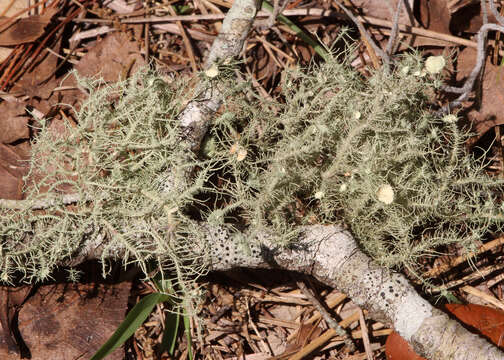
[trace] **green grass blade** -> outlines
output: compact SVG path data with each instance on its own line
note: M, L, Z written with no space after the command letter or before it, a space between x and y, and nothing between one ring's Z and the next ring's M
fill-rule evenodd
M326 62L330 58L329 54L323 46L317 41L313 39L310 35L306 33L299 27L285 16L280 14L277 17L279 21L285 24L299 36L302 40L308 44L313 47L317 54L319 54ZM273 6L267 1L263 0L262 5L262 9L271 13L273 13Z
M133 335L136 330L146 319L152 311L156 304L169 300L170 296L165 294L158 293L154 293L146 296L135 305L127 315L123 322L122 322L114 333L104 345L93 355L90 360L99 360L104 358L114 350L125 342L129 337Z
M167 313L165 317L165 328L161 344L161 348L160 350L162 354L166 349L171 357L173 356L175 348L178 332L180 321L180 314L176 313Z
M192 345L192 341L190 327L190 317L185 314L185 310L184 313L183 317L184 331L187 339L188 345L187 343L188 349L188 354L189 360L193 360Z

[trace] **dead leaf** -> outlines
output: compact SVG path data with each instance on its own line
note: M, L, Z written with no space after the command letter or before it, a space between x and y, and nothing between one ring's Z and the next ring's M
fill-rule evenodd
M504 312L487 306L472 304L463 305L457 304L445 304L445 309L451 314L466 325L478 330L479 333L488 339L494 344L504 350L504 344L503 340L504 334Z
M24 74L14 85L11 90L12 93L18 93L28 95L30 99L27 104L35 106L37 104L32 103L33 99L47 99L51 96L53 89L58 85L54 80L54 70L58 63L58 58L54 55L45 51L45 55L37 57L37 66L30 72ZM61 40L51 49L56 53L59 53Z
M0 46L13 46L32 42L38 39L44 32L46 27L50 22L52 18L59 10L49 7L43 15L33 15L27 18L22 18L18 19L13 22L7 22L5 26L0 26ZM0 17L0 24L5 22L9 17Z
M504 104L504 67L492 65L489 57L487 59L482 85L481 103L479 109L472 109L468 114L469 119L472 121L474 128L479 137L495 126L504 124L504 117L502 111L502 104ZM465 48L459 55L457 59L458 64L457 69L457 81L462 81L470 74L476 60L476 53L475 49Z
M100 41L92 48L88 52L79 62L75 67L80 76L87 77L100 77L107 81L118 81L124 74L128 75L134 72L141 67L146 65L141 55L136 42L129 41L128 36L123 33L116 32L107 35L104 39Z
M61 284L49 285L40 287L35 295L28 299L19 312L18 327L20 334L30 351L32 360L88 359L104 344L124 319L127 309L127 302L131 287L131 283L124 282L117 284ZM123 359L124 352L120 347L106 358L108 359ZM0 356L4 356L5 350L0 347Z
M20 11L26 8L26 0L14 0L12 1L0 1L0 15L5 16L11 17ZM0 47L0 63L2 62L12 53L13 49L8 47ZM25 11L20 17L28 17L28 15Z
M369 16L391 21L394 15L391 12L387 3L390 3L391 7L395 13L397 6L397 0L384 2L383 0L352 0L351 3L354 9L358 9L359 13ZM411 25L411 20L405 10L404 2L403 2L401 15L399 17L399 23ZM409 0L408 2L410 9L413 9L413 1Z
M447 0L432 0L428 1L419 1L419 20L422 26L426 29L444 34L450 34L450 24L451 14L449 9Z
M21 139L28 139L29 135L28 121L29 119L25 111L25 104L23 103L3 101L0 105L0 129L3 129L0 133L0 143L9 144Z
M386 341L385 348L386 358L392 360L427 360L417 354L416 354L407 341L402 338L398 333L394 331L388 336Z
M453 33L458 33L465 32L474 33L478 32L480 28L483 24L483 15L481 11L480 1L466 1L459 5L464 5L459 7L455 6L456 11L452 10L455 8L450 3L450 10L452 13L450 27ZM494 15L488 10L488 23L498 23Z
M2 330L0 334L0 349L5 341L8 353L20 354L20 350L15 339L16 334L11 327L13 319L14 319L18 312L19 308L26 298L31 290L31 286L22 286L16 287L2 286L0 289L0 322Z
M12 16L19 12L27 7L27 2L24 0L15 0L11 1L2 1L0 4L0 15L5 16ZM22 16L23 17L27 17L26 13L25 12Z
M478 4L481 2L478 0L454 0L456 1L451 0L448 5L450 12L454 13L465 7L476 4Z
M7 199L19 200L23 198L23 178L27 173L28 171L26 159L28 158L29 150L28 151L29 145L26 141L15 145L10 145L0 144L0 198Z
M111 9L117 13L119 14L123 14L130 13L139 9L142 8L142 2L140 1L132 2L130 1L128 2L124 0L114 0L106 2L105 6Z
M22 199L22 190L23 184L22 179L14 176L9 170L8 164L4 164L2 160L0 160L0 198L7 199L18 200Z

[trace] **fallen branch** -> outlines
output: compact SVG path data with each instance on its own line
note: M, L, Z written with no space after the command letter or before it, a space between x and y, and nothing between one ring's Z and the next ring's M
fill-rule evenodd
M194 268L212 271L230 270L238 267L280 269L300 272L312 276L321 282L345 292L356 304L368 310L371 317L391 326L409 342L419 354L434 359L479 360L504 360L504 354L485 340L471 334L455 321L433 307L419 295L403 276L379 266L360 250L353 237L339 226L333 225L328 226L316 225L299 229L300 233L288 247L280 247L274 240L275 236L264 229L253 232L237 232L227 227L196 223L191 223L193 233L184 234L186 241L182 244L176 243L178 239L164 238L157 244L161 247L179 246L188 259L195 260ZM89 259L129 259L144 250L141 233L160 238L142 217L135 213L138 223L121 223L116 228L103 218L103 229L94 229L91 220L77 249L65 259L60 261L59 265L74 265ZM221 33L213 45L207 61L207 69L238 55L241 51L257 11L256 1L236 0L224 22ZM188 104L178 119L183 129L182 141L189 152L198 149L211 121L222 100L222 94L217 85L210 81L202 83L198 89L196 99ZM176 220L169 218L174 209L164 204L171 200L157 197L146 192L146 196L154 205L161 202L167 224L156 224L160 227L175 227ZM119 226L127 227L127 233L140 243L139 249L135 249L120 231ZM117 242L114 248L107 246L110 235L115 235L123 242ZM94 209L90 207L88 215L92 218ZM26 239L19 239L21 246ZM35 227L32 234L37 235Z
M192 249L196 254L209 252L205 266L211 271L225 271L241 268L283 269L302 273L312 276L324 284L336 288L348 295L354 303L363 308L367 309L371 318L392 327L411 344L417 353L429 359L444 360L504 360L504 353L484 339L472 334L456 321L451 319L420 296L403 275L386 269L377 265L361 251L351 234L336 225L329 226L317 225L304 228L299 238L290 249L281 250L272 242L273 236L266 232L251 234L247 233L237 234L227 228L204 225L196 232L206 232L207 236L204 242L197 245ZM101 259L101 252L90 243L76 257L80 259ZM122 258L128 249L116 249L115 257ZM332 337L339 335L335 331L331 331Z

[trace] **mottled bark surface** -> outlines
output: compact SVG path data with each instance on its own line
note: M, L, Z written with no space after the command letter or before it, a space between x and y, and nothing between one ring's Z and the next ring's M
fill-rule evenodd
M369 311L369 316L392 327L404 338L412 344L416 352L430 359L446 359L467 360L484 359L491 360L504 359L504 353L482 338L470 333L457 322L435 308L420 296L403 275L380 267L361 251L351 235L337 226L326 226L318 225L305 228L299 239L291 249L277 250L270 242L267 233L257 235L250 239L253 245L247 248L239 236L232 236L222 228L209 231L209 243L212 249L211 262L211 270L227 270L237 267L277 267L283 269L302 272L316 278L324 284L337 288L348 295L355 303Z

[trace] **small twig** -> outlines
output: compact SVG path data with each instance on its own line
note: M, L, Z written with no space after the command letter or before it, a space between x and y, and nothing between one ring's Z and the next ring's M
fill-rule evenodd
M12 69L18 66L18 60L20 57L27 56L25 51L23 51L25 48L25 44L17 46L11 53L11 56L3 63L6 64L8 60L8 65L0 79L0 91L4 89L7 85L10 79L13 75L13 71ZM30 44L29 47L33 46L33 44Z
M398 0L397 4L397 8L393 17L393 24L385 52L390 56L392 55L394 46L398 35L399 29L399 18L401 13L401 9L403 0Z
M354 352L356 348L350 335L346 331L338 322L334 320L329 312L325 308L318 299L314 296L310 290L303 281L296 281L296 283L305 296L306 296L321 315L326 322L330 328L334 329L335 333L343 338L344 341L350 352Z
M332 327L316 339L292 356L289 360L300 360L305 358L309 354L319 348L325 344L331 339L337 335L335 330ZM359 320L359 314L360 313L356 312L351 315L340 322L339 325L344 328L349 326L352 323Z
M504 280L504 273L502 273L498 275L487 281L486 284L488 288L491 288L497 284ZM502 298L502 296L499 297Z
M117 30L107 26L99 26L101 27L94 28L92 29L79 32L72 35L69 40L71 42L80 41L89 38L93 38L98 36L107 34L108 33Z
M369 56L373 65L374 69L379 69L381 65L378 57L370 43L368 41L364 33L359 29L362 38L361 39L363 43L367 50ZM360 56L360 52L359 50L359 54Z
M77 23L81 23L100 24L107 24L111 25L113 24L115 20L107 19L84 18L83 18L76 18L72 20L72 22ZM66 17L57 17L57 20L61 21L66 19Z
M17 0L10 0L6 7L4 8L0 14L0 16L5 16L6 14L12 6L16 1Z
M360 307L358 311L359 313L359 321L361 329L361 333L364 346L367 359L369 360L373 360L373 353L371 347L370 341L369 340L368 329L365 322L364 314L361 308Z
M264 36L259 37L257 35L256 38L258 39L270 48L276 51L290 62L294 64L295 60L292 56L289 55L273 44L269 42L268 43L264 37Z
M504 245L504 236L495 239L487 243L480 247L477 251L468 253L460 256L454 259L448 264L446 264L433 268L422 275L425 278L429 278L434 276L438 277L441 274L447 271L476 256L492 249L499 246Z
M275 23L277 16L282 13L285 8L288 4L290 0L283 0L283 2L281 5L280 2L282 0L274 0L273 3L273 10L270 15L268 19L268 27L272 28Z
M215 324L219 321L219 319L223 317L226 313L232 309L232 306L230 305L222 305L216 313L211 317L210 321Z
M478 269L478 270L460 279L457 279L443 285L430 289L425 290L430 294L440 293L441 292L461 285L476 280L478 280L498 270L504 269L504 264L500 264L496 265L492 265L482 269Z
M504 17L500 15L495 6L495 4L493 0L490 0L489 2L490 6L490 10L495 17L499 24L504 25Z
M260 41L263 45L265 50L270 56L276 64L280 69L285 69L285 64L282 63L280 59L277 58L271 49L270 43L262 36L256 36L256 39Z
M186 28L185 31L190 35L192 39L197 40L212 42L215 40L216 36L201 32L197 30L189 28ZM179 28L176 24L170 23L164 24L157 24L153 25L153 28L162 32L165 32L177 35L182 35Z
M389 56L378 46L364 27L359 19L353 15L351 11L346 8L339 0L332 0L354 23L358 28L362 35L364 35L366 39L372 47L375 52L381 57L385 64L389 65L390 61Z
M145 59L147 63L149 62L150 52L150 24L146 23L144 27L144 39L145 55ZM181 31L184 33L186 32Z
M486 59L488 44L488 39L485 34L484 43L484 47L483 51L485 55L485 60L482 65L482 67L476 80L475 84L479 86L475 89L476 101L478 104L481 104L483 92L483 79L486 67ZM486 0L480 0L480 5L482 12L482 24L484 25L488 23L488 13L486 4ZM494 0L490 0L491 3Z
M186 50L188 56L190 60L191 66L194 74L198 73L198 66L197 66L191 41L190 40L181 21L176 21L176 23L180 31ZM171 5L168 5L168 10L172 16L176 15L176 13L174 9L173 9Z
M257 327L253 321L252 322L252 317L250 311L249 301L247 299L246 304L248 317L249 323L254 331L254 332L259 339L260 339L259 343L261 344L262 350L263 351L269 355L272 355L272 352L270 348L266 343L260 333Z
M477 43L473 41L459 37L428 30L421 28L403 24L398 24L399 31L402 33L412 34L446 41L456 44L473 48L477 48ZM221 20L224 18L226 14L204 14L202 15L181 15L175 16L155 17L136 19L126 19L121 21L121 23L144 23L148 22L155 23L169 23L177 20L186 21ZM284 10L281 15L286 17L303 16L316 16L343 19L347 19L346 15L334 11L317 8L312 8L308 9L300 9ZM369 16L356 16L357 19L367 24L375 26L391 28L394 22ZM269 12L263 11L259 11L256 18L263 18L269 16ZM93 22L97 19L74 19L78 22ZM103 20L103 22L113 23L109 20Z
M260 93L262 97L271 101L272 100L273 100L271 96L257 80L248 65L245 65L245 68L250 79L251 79L253 87L257 89Z
M438 115L449 113L454 108L458 106L469 97L470 94L474 87L475 82L479 75L483 66L485 59L485 42L487 33L492 30L504 32L504 26L493 24L484 24L477 33L477 53L476 64L462 87L461 88L448 86L443 87L444 91L461 94L457 99L451 102L439 111L438 110Z
M330 309L332 309L344 301L348 297L344 294L328 295L324 304ZM322 316L319 312L313 314L310 318L304 321L304 324L312 324L319 321ZM291 341L298 335L299 328L290 334L287 338L287 342ZM296 318L300 316L304 309L298 312Z
M85 6L78 1L76 0L70 0L72 3L78 6L84 10L86 10Z
M502 310L504 310L504 303L493 296L486 293L478 289L468 285L465 286L461 288L461 290L467 293L478 297L489 303Z
M40 85L50 80L62 67L66 65L67 61L73 64L76 63L70 59L74 54L78 47L79 47L81 40L77 40L77 43L73 44L72 48L69 50L68 54L64 56L64 57L56 53L51 49L50 48L46 48L47 51L52 54L58 57L62 60L51 72L51 73L42 80L36 85Z
M19 72L12 78L11 82L15 83L23 74L31 72L37 66L38 62L35 61L45 47L47 42L51 39L53 35L64 27L68 23L79 14L83 9L79 8L67 15L66 19L59 23L43 38L35 49L30 59L26 61L24 68L21 68Z

